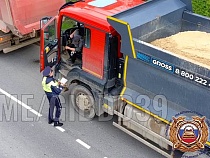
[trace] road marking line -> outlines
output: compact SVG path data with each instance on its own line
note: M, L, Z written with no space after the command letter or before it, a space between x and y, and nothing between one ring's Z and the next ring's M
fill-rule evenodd
M43 116L38 112L33 109L30 110L30 111L35 114L39 117Z
M64 132L66 130L61 127L57 126L58 127L54 127L56 128L62 132ZM53 126L54 126L54 123L50 124Z
M0 92L8 97L19 104L20 105L25 108L39 117L43 116L38 112L33 109L29 106L24 103L13 96L7 92L0 88ZM60 127L55 127L62 132L63 132L65 131L66 130Z
M29 106L24 103L13 96L7 92L0 88L0 92L8 97L19 104L20 105L27 109L39 117L43 116L42 115L33 109Z
M88 149L92 148L90 147L92 146L90 146L81 140L79 139L76 140L76 141L83 146Z
M66 130L61 127L55 127L62 132L63 132L65 131Z

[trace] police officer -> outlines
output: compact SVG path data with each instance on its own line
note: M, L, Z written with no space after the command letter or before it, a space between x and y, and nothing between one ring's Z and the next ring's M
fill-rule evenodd
M48 66L44 69L43 74L43 78L42 83L43 89L45 92L47 96L49 102L49 106L48 123L50 124L54 122L54 126L62 126L63 124L64 123L60 123L59 120L61 113L61 111L62 107L60 102L59 95L64 87L64 85L62 85L56 81L53 77L53 70ZM54 106L55 107L56 107L55 119L53 119Z

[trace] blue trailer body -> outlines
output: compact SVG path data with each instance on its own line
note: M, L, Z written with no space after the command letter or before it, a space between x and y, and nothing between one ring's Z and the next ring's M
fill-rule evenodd
M192 13L191 1L187 0L158 0L154 1L151 1L115 15L108 17L108 21L117 31L121 36L121 51L124 55L125 59L124 84L124 88L121 95L128 103L158 118L169 125L173 116L182 113L190 119L193 112L205 116L209 121L210 117L210 104L210 69L207 68L188 61L177 56L170 52L163 50L150 44L149 43L157 39L166 37L185 31L201 31L210 32L210 19L196 14ZM164 96L167 100L166 104L163 104L162 110L156 110L160 108L158 102L153 100L157 94ZM150 104L146 105L140 98L145 95L150 97ZM207 145L210 145L210 136L207 143ZM185 113L190 110L192 113Z

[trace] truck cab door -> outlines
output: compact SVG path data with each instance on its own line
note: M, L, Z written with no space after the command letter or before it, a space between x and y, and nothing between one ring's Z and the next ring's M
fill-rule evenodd
M48 66L52 67L58 63L58 44L57 33L56 29L57 23L56 17L52 18L48 18L46 17L40 20L41 33L40 40L40 72L47 66Z

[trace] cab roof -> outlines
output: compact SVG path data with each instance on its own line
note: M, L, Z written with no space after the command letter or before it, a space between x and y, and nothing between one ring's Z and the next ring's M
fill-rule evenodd
M116 14L134 7L143 3L144 3L144 0L87 0L83 1L77 2L65 8L60 10L60 15L65 15L70 17L80 22L105 31L107 32L111 32L114 30L113 29L107 21L107 16L111 16Z

